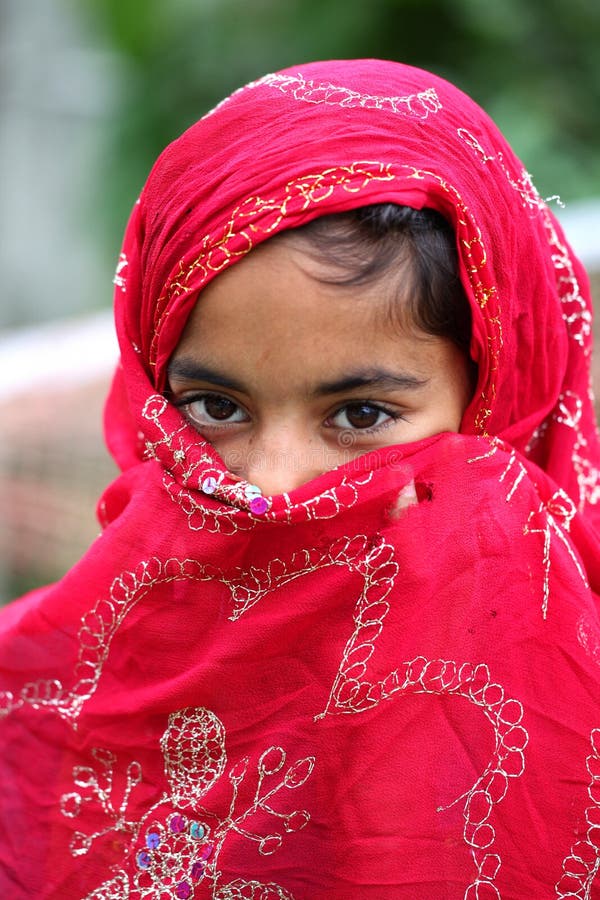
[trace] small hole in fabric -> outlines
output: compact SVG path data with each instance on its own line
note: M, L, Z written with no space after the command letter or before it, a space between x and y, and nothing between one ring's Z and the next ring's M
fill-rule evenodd
M423 502L431 502L433 498L433 488L432 484L416 480L412 480L403 486L396 496L396 500L386 509L386 517L392 521L401 517L410 507Z
M415 490L418 502L431 502L433 499L433 485L430 483L415 481Z

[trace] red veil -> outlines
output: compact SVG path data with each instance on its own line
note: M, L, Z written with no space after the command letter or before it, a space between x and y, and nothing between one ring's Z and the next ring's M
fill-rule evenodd
M472 101L438 77L394 62L356 61L309 64L260 79L232 95L163 151L131 215L116 276L116 319L123 359L106 408L107 439L123 473L100 501L103 534L64 580L7 608L0 619L3 802L0 817L0 893L2 897L263 900L600 897L600 656L599 449L589 389L591 315L587 280L559 225L497 129ZM227 473L218 457L163 397L165 366L203 285L262 241L320 215L382 201L439 209L456 229L462 279L473 313L472 355L478 364L479 382L460 433L374 451L285 495L265 499Z

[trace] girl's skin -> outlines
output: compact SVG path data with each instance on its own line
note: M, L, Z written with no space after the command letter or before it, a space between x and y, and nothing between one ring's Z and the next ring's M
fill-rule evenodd
M457 432L473 392L467 357L449 339L432 336L408 324L402 327L389 319L389 299L393 280L386 276L375 283L351 287L327 284L322 279L339 275L302 251L302 241L284 238L266 242L214 279L203 291L169 364L170 398L219 453L229 470L272 495L286 492L370 450L413 441L447 431Z

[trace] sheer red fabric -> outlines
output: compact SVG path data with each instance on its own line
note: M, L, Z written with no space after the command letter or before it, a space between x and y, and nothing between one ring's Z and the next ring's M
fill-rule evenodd
M591 313L587 280L556 220L498 130L472 101L437 76L395 63L368 60L315 63L265 77L232 95L163 151L131 215L115 279L116 316L122 359L105 412L108 444L124 472L99 503L104 532L65 579L12 605L0 617L0 685L3 717L0 893L6 897L269 900L600 897L600 646L599 447L590 394ZM472 356L478 364L479 382L459 434L447 434L370 453L285 495L265 498L227 472L219 458L162 395L166 364L204 285L266 238L317 216L379 201L437 208L455 227L463 284L473 312Z

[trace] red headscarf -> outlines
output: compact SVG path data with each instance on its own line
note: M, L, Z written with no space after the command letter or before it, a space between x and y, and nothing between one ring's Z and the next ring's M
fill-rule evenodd
M116 276L116 312L122 359L106 409L107 438L123 472L99 506L105 532L63 581L8 608L0 621L0 688L5 716L0 764L4 794L0 824L0 894L7 897L262 900L600 897L600 796L599 447L589 389L591 315L587 280L553 216L498 130L470 99L438 77L394 62L354 61L309 64L261 79L231 96L163 151L130 218ZM474 314L471 353L478 365L479 383L458 435L448 434L372 452L283 496L264 498L227 472L218 456L163 397L166 364L203 286L263 240L318 216L378 202L436 208L456 230L462 281Z

